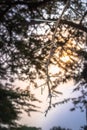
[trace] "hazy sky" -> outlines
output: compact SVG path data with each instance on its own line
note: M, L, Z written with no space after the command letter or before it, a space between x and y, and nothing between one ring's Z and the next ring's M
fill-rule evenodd
M48 130L54 126L61 126L63 128L72 128L72 130L80 130L80 127L85 125L86 123L86 121L85 112L81 112L78 108L76 111L72 112L68 111L73 107L73 104L71 103L60 105L56 106L56 108L52 108L48 113L46 117L45 116L44 112L45 112L46 108L47 110L48 101L46 92L47 90L44 91L42 95L41 92L39 89L37 89L33 92L35 92L42 101L43 99L43 103L39 104L38 105L42 108L40 109L43 113L42 113L35 112L37 113L31 113L31 117L28 117L26 113L23 114L21 119L20 123L30 126L33 126L40 127L44 130ZM55 102L57 102L63 99L64 98L68 98L66 97L72 96L72 97L77 95L77 93L72 94L73 83L71 80L68 84L67 84L62 85L61 83L60 87L58 87L59 90L64 92L63 97L61 94L59 97L54 99Z
M86 124L85 117L85 112L83 113L84 112L80 112L80 110L75 110L77 111L71 112L69 111L71 104L70 103L68 104L63 105L59 106L58 106L55 108L54 108L50 111L49 112L45 118L44 113L43 114L37 113L33 113L32 112L31 117L27 117L27 116L25 113L23 116L22 121L21 119L22 124L27 124L25 125L31 126L42 127L43 130L48 130L54 126L61 126L63 128L72 128L72 130L79 130L80 128L80 126L84 126Z

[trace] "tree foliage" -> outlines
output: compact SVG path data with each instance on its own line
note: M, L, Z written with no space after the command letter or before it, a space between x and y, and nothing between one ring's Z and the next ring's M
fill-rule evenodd
M33 111L38 111L38 110L37 106L36 106L29 102L32 101L37 101L37 100L34 96L33 94L32 96L28 90L23 90L19 88L16 89L7 87L8 86L2 86L4 85L0 84L0 122L1 126L3 124L11 126L9 127L14 126L18 125L17 124L16 120L19 120L20 119L19 114L20 114L22 109L26 111L28 114L29 116L31 111L35 112Z
M56 126L50 129L51 130L72 130L70 129L61 128L60 126L58 127L57 127Z
M11 127L11 130L41 130L41 128L33 127L23 126L19 126L21 127L18 127L14 128L16 127ZM7 128L3 127L4 128L0 128L2 130L7 130Z
M36 79L44 80L43 86L48 87L48 94L50 98L49 109L52 103L51 100L52 96L56 94L60 94L60 92L57 92L56 89L59 84L66 82L72 79L79 84L73 91L81 90L82 94L81 96L77 98L71 100L76 104L81 103L85 106L87 91L86 92L87 82L87 62L86 64L87 56L87 20L86 22L87 14L87 10L86 8L87 4L86 0L82 1L82 0L37 0L28 1L30 0L23 1L25 0L4 0L0 2L0 59L0 80L1 84L0 88L6 96L5 96L1 102L3 108L2 102L4 102L5 97L6 104L11 105L12 108L9 109L9 111L13 109L14 113L13 117L11 117L11 121L17 117L14 105L20 104L21 105L26 105L25 101L27 97L25 95L29 97L28 99L34 101L35 99L32 95L28 89L24 93L22 96L19 88L19 92L17 89L14 90L11 84L17 79L24 81L24 80L28 80L29 84L28 88L30 88L30 83L32 87L38 88L38 84ZM50 70L50 66L57 66L59 69L53 74ZM34 110L30 108L26 111ZM64 7L66 7L64 13L63 11ZM0 119L2 123L4 119ZM10 87L8 86L10 81ZM4 81L4 86L2 85ZM15 98L12 96L15 95ZM24 94L26 93L29 95ZM4 108L7 109L9 108ZM6 87L7 84L7 88Z
M18 130L41 130L41 128L31 127L25 126L21 126L23 127L19 127Z

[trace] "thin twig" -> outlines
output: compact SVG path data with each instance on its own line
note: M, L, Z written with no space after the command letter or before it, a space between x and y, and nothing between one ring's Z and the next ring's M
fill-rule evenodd
M50 85L50 81L49 72L49 68L50 60L53 54L52 55L53 49L53 48L55 44L54 39L55 41L55 35L57 31L57 27L59 26L61 19L64 13L69 6L70 0L67 0L66 4L60 16L56 22L55 27L54 33L53 34L51 43L50 52L49 56L47 60L47 67L46 65L47 69L47 83L49 95L48 95L50 99L49 104L50 108L51 106L52 98Z

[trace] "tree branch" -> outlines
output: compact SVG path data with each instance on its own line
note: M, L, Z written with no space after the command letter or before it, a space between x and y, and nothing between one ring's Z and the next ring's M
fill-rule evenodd
M55 24L55 28L52 38L50 50L50 53L47 60L47 67L46 65L47 69L46 67L47 71L46 70L47 74L47 83L49 95L48 94L50 101L49 100L49 105L48 110L51 106L52 95L51 92L50 82L49 71L49 67L51 56L52 58L53 47L55 43L54 41L55 39L55 35L57 31L57 27L59 26L61 19L64 13L69 5L70 0L67 0L66 4L59 18L56 22Z
M81 25L82 23L82 22L86 16L87 15L87 11L83 13L85 14L83 15L81 20L80 23Z
M9 5L13 6L20 5L26 5L31 9L33 9L41 6L48 3L49 2L53 0L46 0L34 2L26 1L21 1L17 0L19 1L0 1L0 5Z
M87 33L87 27L85 27L81 24L78 24L71 21L66 20L62 20L61 18L60 23L60 24L64 24L70 26L74 28L76 28ZM32 25L35 24L47 23L56 22L58 20L54 19L43 20L41 19L31 19L30 23L28 24Z
M83 31L87 33L87 27L82 26L84 25L74 23L74 22L69 21L65 20L61 20L61 22L59 23L65 24L78 29Z

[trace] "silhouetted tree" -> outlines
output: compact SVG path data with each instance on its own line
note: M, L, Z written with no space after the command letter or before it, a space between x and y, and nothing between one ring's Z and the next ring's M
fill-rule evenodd
M28 106L26 99L30 101L30 99L33 101L37 100L30 92L30 86L37 88L38 86L36 79L44 80L44 83L40 86L44 86L48 87L48 97L50 98L48 110L46 112L51 108L52 104L52 97L57 94L62 94L56 90L57 86L61 83L67 82L72 79L79 84L74 91L78 90L81 91L82 95L75 98L71 99L76 106L80 103L85 106L86 102L86 98L87 92L86 88L87 86L87 72L86 74L87 66L87 27L87 23L86 19L87 15L87 10L86 8L87 4L86 0L46 0L34 0L30 1L18 0L4 0L0 2L0 79L1 87L0 85L1 92L3 88L3 93L7 93L5 99L6 104L8 104L6 109L9 109L9 114L13 113L14 113L13 117L9 116L10 122L17 118L16 107L18 103L21 107L22 105ZM17 79L24 81L27 80L29 81L29 86L27 86L27 90L21 92L19 88L14 90L13 86L13 82ZM49 69L51 65L56 66L61 69L52 74ZM10 91L13 95L17 93L14 100L11 95L9 96ZM26 112L33 111L37 111L31 108L27 109ZM2 108L6 107L6 106L2 105L2 102L4 103L4 99L3 101L0 99ZM0 117L0 122L3 123L3 116ZM30 106L35 107L31 103ZM10 110L9 105L12 105ZM22 92L25 95L21 95ZM66 100L62 102L66 102Z
M81 130L87 130L87 126L86 125L82 127L81 126Z
M51 130L72 130L70 129L61 128L60 126L58 127L57 127L56 126L50 129Z
M12 88L4 88L4 87L1 83L0 85L0 123L2 127L2 124L8 125L9 127L14 126L16 127L17 125L16 120L20 119L19 118L19 114L21 113L21 109L25 110L29 115L30 113L30 111L37 111L36 106L30 103L29 102L30 99L32 101L37 100L32 94L31 97L29 91L16 88L18 89L16 90L15 90Z
M34 127L22 126L18 128L15 129L18 130L41 130L41 128ZM14 128L13 130L15 130Z
M11 127L11 130L41 130L41 128L33 127L24 126L20 126L18 127ZM0 127L0 130L6 130L8 129L4 127Z

